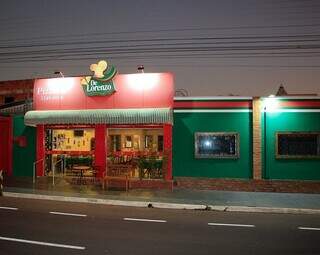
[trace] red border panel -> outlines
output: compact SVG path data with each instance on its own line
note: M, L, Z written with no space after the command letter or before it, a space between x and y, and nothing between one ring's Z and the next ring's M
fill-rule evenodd
M11 176L13 172L12 164L13 152L13 128L12 117L0 117L0 133L1 131L0 138L0 154L1 152L0 161L0 168L6 172L6 175Z
M175 101L174 103L174 107L175 109L184 108L231 108L252 108L252 101Z
M90 97L86 96L80 83L82 77L72 77L49 79L40 79L35 81L34 90L34 106L35 110L69 110L92 109L116 109L139 108L173 108L174 83L172 73L140 73L138 74L133 74L117 75L114 82L117 91L110 95L102 96L96 96Z

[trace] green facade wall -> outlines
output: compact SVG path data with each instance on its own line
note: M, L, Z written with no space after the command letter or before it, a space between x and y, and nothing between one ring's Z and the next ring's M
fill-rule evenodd
M320 131L320 112L268 112L266 113L262 113L262 133L265 128L267 130L265 138L266 144L262 143L265 147L263 148L264 156L264 178L269 179L283 179L316 180L320 180L320 159L276 159L276 132L285 131L289 132L292 131Z
M223 178L240 178L245 179L252 178L252 112L218 112L200 113L198 112L188 113L174 112L173 139L173 177L200 177ZM238 132L240 136L240 158L236 159L196 159L194 155L194 132Z
M13 136L18 137L25 136L27 141L25 147L18 144L18 142L14 142L13 147L13 176L33 176L33 163L36 157L36 129L32 127L24 126L24 116L14 116L13 119Z

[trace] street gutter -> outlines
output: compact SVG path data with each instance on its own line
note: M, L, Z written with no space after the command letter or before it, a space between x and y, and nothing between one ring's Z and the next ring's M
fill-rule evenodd
M196 210L216 211L223 212L236 212L259 213L270 213L293 214L307 214L320 215L320 209L296 208L263 207L243 206L235 206L213 205L196 204L174 203L157 202L143 201L133 201L110 199L93 198L77 197L65 196L49 195L33 194L23 193L7 192L3 192L3 196L8 197L20 198L35 199L69 202L100 204L118 206L122 206L141 207L150 208L173 209Z

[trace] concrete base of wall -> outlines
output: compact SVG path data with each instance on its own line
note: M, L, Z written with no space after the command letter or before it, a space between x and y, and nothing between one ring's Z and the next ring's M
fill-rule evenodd
M36 183L33 184L32 177L5 177L4 182L4 187L10 187L30 189L46 190L65 191L83 190L101 190L102 183L100 178L96 178L86 177L82 178L81 183L78 177L55 177L55 183L54 187L52 177L44 177L39 177L36 179ZM151 179L146 179L142 180L138 179L130 179L130 189L167 189L172 190L173 186L173 180ZM109 185L110 189L117 189L121 190L125 189L125 182L123 181L113 180L115 181L109 181Z
M173 187L173 181L171 180L131 180L130 186L133 188L148 188L165 189L172 189Z
M285 180L286 181L279 180L251 180L229 179L200 178L182 177L175 178L177 187L183 188L196 189L222 190L227 191L238 191L261 192L277 192L300 193L320 193L320 181L307 181Z
M173 187L173 181L169 180L170 181L165 180L149 179L142 180L136 179L130 179L129 189L170 189L170 191ZM114 188L124 188L125 182L123 181L114 180L110 181L109 182L109 186L111 189Z

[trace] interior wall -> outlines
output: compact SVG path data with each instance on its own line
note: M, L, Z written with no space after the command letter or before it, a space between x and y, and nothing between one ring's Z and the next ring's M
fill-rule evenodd
M94 129L82 128L83 129L79 128L80 129L74 128L76 129L53 129L52 132L52 140L53 146L52 150L63 151L90 151L93 149L92 146L92 139L96 138L95 137L95 134ZM74 130L83 130L83 136L75 136L74 134Z
M158 139L158 135L162 135L163 137L163 130L161 129L116 129L110 128L112 129L108 129L108 135L121 135L121 147L122 151L130 151L134 150L137 151L141 151L148 150L145 146L145 136L148 135L152 136L152 147L149 149L152 151L157 151ZM132 148L126 148L126 136L131 136L133 140ZM107 138L108 148L110 148L111 144L110 145L111 140Z

